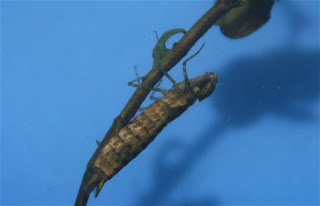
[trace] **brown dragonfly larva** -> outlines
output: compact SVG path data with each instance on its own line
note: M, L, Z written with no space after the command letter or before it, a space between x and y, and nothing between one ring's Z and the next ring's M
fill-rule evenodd
M162 92L164 96L161 98L157 98L157 100L144 110L125 126L114 136L109 141L102 149L93 164L93 169L98 171L103 176L97 188L95 196L98 195L104 183L110 179L116 174L150 144L166 125L178 117L192 105L197 99L200 101L210 96L216 87L217 81L217 75L213 73L206 73L196 78L189 80L186 71L186 63L200 52L204 45L193 55L183 62L183 66L184 82L176 83L169 74L160 67L166 77L173 83L173 87L169 90L165 90L157 88L150 89L154 91ZM129 85L139 87L139 84L133 84L134 81L138 81L145 78L143 77L130 82Z
M189 106L193 105L197 99L201 101L211 95L215 88L217 81L217 75L213 73L204 73L202 76L175 84L170 90L166 91L164 97L160 98L143 111L134 119L120 130L118 134L111 138L108 144L104 147L94 163L94 168L101 170L105 176L104 182L110 179L150 144L166 125L186 111Z

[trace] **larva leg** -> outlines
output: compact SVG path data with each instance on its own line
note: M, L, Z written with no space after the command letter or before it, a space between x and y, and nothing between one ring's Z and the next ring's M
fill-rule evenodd
M167 91L163 89L157 88L145 88L148 89L154 92L161 92L162 94L166 94ZM137 81L136 79L127 83L129 84L127 85L134 87L141 87L140 84L136 84L132 82Z
M150 99L154 101L158 100L159 99L163 97L156 97L154 96L156 92L159 92L163 94L164 96L166 92L167 94L167 90L164 90L159 88L162 81L162 79L160 79L160 80L157 84L155 88L151 89L153 90L150 96ZM141 107L137 110L141 112L147 108L148 107Z
M135 73L137 78L129 82L128 81L128 85L133 87L137 87L139 88L141 84L141 79L142 81L146 78L144 76L142 77L138 77L137 67L135 66L134 65ZM154 92L152 93L154 94L156 92L161 92L163 94L167 93L165 92L167 91L159 88L159 87L162 80L161 79L155 88L147 88L145 89L149 89ZM139 83L134 83L134 82L138 82Z
M137 80L139 85L141 84L141 80L140 82L141 78L139 78L138 74L137 67L135 64L134 67L136 78L139 80ZM144 78L143 76L142 78Z
M129 82L128 83L129 86L136 87L140 87L140 80L143 80L144 78L145 77L140 77L138 78L133 80ZM133 83L137 81L139 83Z
M159 79L161 80L157 83L156 87L152 89L153 91L150 96L150 99L154 101L158 100L159 99L163 97L156 97L153 95L157 92L161 92L164 96L167 91L159 88L162 81L162 79ZM141 107L138 109L138 111L142 111L146 109L148 107Z
M164 74L173 84L174 85L176 85L176 81L163 69L160 65L160 68Z
M138 74L136 65L134 65L135 75L136 75L136 79L132 80L133 81L128 82L128 85L134 87L140 87L141 81L142 79L142 81L146 78L143 76L144 77L139 77ZM139 83L134 83L134 82L138 82Z
M186 84L190 86L190 84L186 69L186 63L198 54L204 46L206 44L204 43L198 51L190 57L183 62L183 73Z
M153 91L151 94L150 99L155 101L161 98L162 97L156 97L154 96L157 91ZM161 88L159 88L162 81L162 79L160 79L160 80L157 84L155 88L159 89ZM164 90L160 89L163 90L158 92L161 92L164 96L166 91L167 90Z

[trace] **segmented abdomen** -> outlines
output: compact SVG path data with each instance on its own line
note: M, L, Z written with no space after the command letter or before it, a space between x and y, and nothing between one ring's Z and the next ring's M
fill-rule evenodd
M191 95L180 95L174 92L172 92L152 104L127 125L121 129L119 133L110 139L109 143L104 147L95 162L94 166L102 170L109 180L113 176L129 162L139 154L156 136L166 125L181 114L191 105L195 102L196 98Z

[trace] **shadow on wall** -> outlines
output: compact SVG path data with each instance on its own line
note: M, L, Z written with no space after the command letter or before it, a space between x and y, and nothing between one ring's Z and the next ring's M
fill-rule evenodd
M229 119L232 126L245 126L253 122L266 115L277 115L294 120L301 121L315 120L317 116L314 112L309 110L311 104L314 104L319 97L319 60L320 55L318 51L293 51L289 49L285 49L271 54L267 54L259 58L254 59L244 58L235 62L231 65L227 65L227 68L219 76L219 80L223 85L216 91L213 103L214 106L222 117Z
M310 110L310 106L319 102L320 51L304 51L302 50L296 51L290 48L283 48L259 57L252 57L242 58L227 65L219 75L219 83L224 84L213 93L212 105L218 113L218 120L205 132L197 137L198 141L193 145L187 148L184 147L182 142L169 142L160 149L161 151L155 159L154 172L154 181L148 190L137 202L138 205L158 205L162 203L166 203L166 205L201 205L201 202L206 205L218 205L218 201L214 198L209 198L196 201L192 200L184 203L177 203L169 199L172 194L193 166L202 158L204 153L213 147L214 142L220 138L226 130L235 129L241 127L248 127L260 119L268 115L277 115L290 120L302 122L311 121L319 121L317 114ZM182 158L173 165L169 165L164 161L171 152L178 149L182 154ZM184 148L177 148L178 145Z

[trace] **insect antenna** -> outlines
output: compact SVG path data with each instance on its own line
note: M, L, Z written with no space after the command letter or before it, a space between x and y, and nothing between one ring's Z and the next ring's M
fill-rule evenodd
M202 49L204 47L205 43L203 43L203 44L199 50L194 54L183 62L183 73L184 77L187 87L191 88L189 87L191 86L190 83L187 73L186 68L186 63L198 54L199 54L199 53Z
M129 82L128 83L129 86L135 87L139 88L141 84L141 80L144 80L145 78L145 76L141 77L138 76L137 67L138 66L134 65L135 75L136 75L136 79L133 80ZM134 82L138 82L139 83L134 83Z

